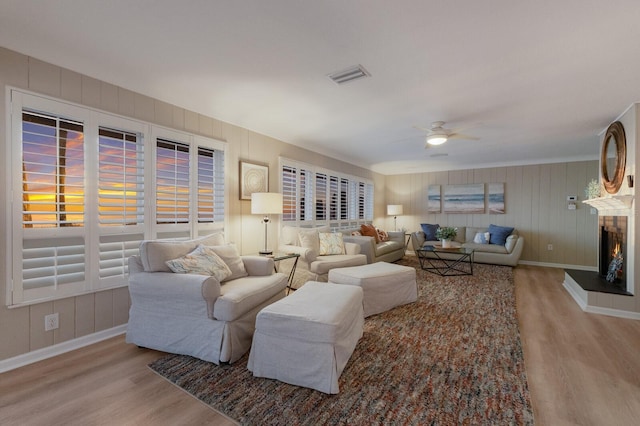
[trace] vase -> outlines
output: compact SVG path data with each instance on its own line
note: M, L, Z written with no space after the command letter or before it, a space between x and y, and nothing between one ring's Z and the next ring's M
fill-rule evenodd
M443 239L441 240L442 246L442 248L450 248L451 246L451 240L449 239Z

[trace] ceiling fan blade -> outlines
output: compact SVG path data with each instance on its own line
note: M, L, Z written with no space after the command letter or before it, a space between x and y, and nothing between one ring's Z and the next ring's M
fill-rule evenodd
M413 128L426 132L430 132L431 130L432 129L423 128L425 127L415 126L414 124Z
M449 139L456 139L475 140L480 140L480 138L475 136L458 133L453 133L449 135Z

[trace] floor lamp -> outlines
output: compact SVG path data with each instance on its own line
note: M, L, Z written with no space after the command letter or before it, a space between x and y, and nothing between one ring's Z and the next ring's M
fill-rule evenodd
M251 214L263 214L264 216L263 220L265 236L264 241L264 250L258 253L262 255L271 255L273 252L267 248L267 225L270 221L270 214L283 214L283 195L280 193L265 193L251 193Z
M387 214L391 216L392 214L394 217L394 230L397 231L397 216L403 214L403 205L387 205Z

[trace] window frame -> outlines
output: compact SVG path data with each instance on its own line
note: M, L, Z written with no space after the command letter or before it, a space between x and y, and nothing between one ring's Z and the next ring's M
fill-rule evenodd
M6 105L7 138L6 177L11 190L7 195L6 216L7 229L12 231L6 242L6 306L15 307L75 296L128 285L128 257L138 253L139 240L155 238L168 238L177 239L192 238L217 230L225 230L228 219L228 187L224 172L227 167L226 142L202 136L170 129L140 120L122 116L17 88L6 87ZM23 228L22 171L23 134L22 119L23 110L34 111L51 116L59 116L83 123L84 137L84 214L83 227ZM216 210L214 222L198 223L198 196L191 196L189 223L178 232L174 229L163 230L154 224L156 196L155 177L155 137L159 135L174 136L186 141L195 153L200 146L220 154L218 164L222 167L214 179L222 179L216 185L219 193L214 201L220 207L221 213ZM132 224L101 226L99 202L100 180L100 128L135 133L140 139L141 148L143 200L142 222ZM31 246L29 241L36 241L36 264L53 259L53 266L44 265L57 271L64 267L56 264L60 252L42 246L71 244L70 255L83 258L84 276L70 283L58 284L53 278L41 287L25 288L23 284L25 252ZM197 154L188 160L195 171L189 178L190 192L197 193ZM82 246L82 255L75 253Z
M296 201L295 212L283 216L281 220L283 225L310 227L329 225L334 230L344 229L373 222L374 200L374 192L373 180L337 172L324 168L283 157L279 157L279 189L285 197L285 204L289 203L285 189L295 195ZM289 170L287 175L289 182L284 183L285 168L294 169L296 179L292 184ZM324 202L324 218L318 218L318 201ZM335 219L331 218L331 209L333 205L337 213ZM302 172L305 172L304 183L300 182ZM301 200L301 193L305 195L304 206ZM319 189L324 189L324 194L318 196ZM319 180L323 182L320 188L316 185ZM362 193L362 203L359 202L359 197ZM336 195L336 201L332 200L332 195ZM331 182L336 182L338 185L332 186ZM362 191L356 190L362 185ZM362 209L362 216L358 213ZM346 205L342 200L346 200Z

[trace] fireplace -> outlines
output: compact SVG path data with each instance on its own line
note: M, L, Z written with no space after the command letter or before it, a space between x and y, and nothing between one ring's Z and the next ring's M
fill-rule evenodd
M615 285L622 289L626 289L626 268L625 263L627 260L627 216L600 216L599 221L599 242L600 246L599 255L599 275L604 278L611 284Z

